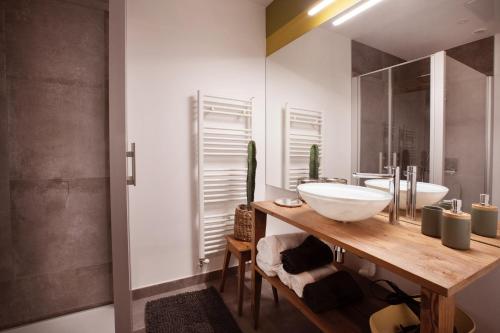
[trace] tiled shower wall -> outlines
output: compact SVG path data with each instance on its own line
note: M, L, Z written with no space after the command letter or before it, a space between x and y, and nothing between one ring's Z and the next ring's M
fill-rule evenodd
M0 7L0 329L112 302L111 249L109 196L107 69L107 0L2 0Z

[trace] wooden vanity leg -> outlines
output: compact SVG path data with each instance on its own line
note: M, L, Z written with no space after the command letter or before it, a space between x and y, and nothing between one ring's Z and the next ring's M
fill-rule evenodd
M258 328L260 305L261 291L262 281L262 277L256 270L256 263L257 249L256 247L259 240L265 236L267 216L268 215L258 210L253 209L252 242L251 248L252 252L252 306L251 306L253 315L254 323L254 328L257 329Z
M419 331L429 333L453 333L455 309L455 301L454 296L446 297L442 296L422 287L421 292L421 315L420 313L421 327Z
M277 289L274 287L272 287L273 296L275 305L279 305L279 301Z
M243 258L240 258L240 260L238 268L238 315L240 316L242 315L243 303L244 279L245 281L245 267L246 263Z
M258 329L259 320L260 308L261 290L262 282L262 277L258 272L254 271L253 270L252 276L253 274L252 285L252 310L254 322L254 329Z
M224 264L223 265L221 282L220 287L220 292L223 293L225 284L226 278L231 256L231 252L229 250L229 244L226 245Z

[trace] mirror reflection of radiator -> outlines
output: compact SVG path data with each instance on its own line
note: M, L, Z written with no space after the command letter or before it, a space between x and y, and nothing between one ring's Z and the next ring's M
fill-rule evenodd
M253 98L247 100L209 95L199 91L197 100L198 122L198 157L199 251L200 264L208 262L207 256L224 250L226 243L224 236L233 233L235 208L240 204L246 203L247 143L252 139L252 128Z
M309 159L310 147L314 144L319 145L320 161L320 177L323 163L322 161L323 120L323 112L304 108L292 107L287 104L284 110L284 174L284 188L295 191L298 178L309 176Z

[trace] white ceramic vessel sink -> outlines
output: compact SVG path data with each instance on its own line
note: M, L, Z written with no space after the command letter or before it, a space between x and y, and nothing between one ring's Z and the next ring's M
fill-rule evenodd
M310 183L308 184L302 184L298 186L299 193L302 197L315 211L324 216L339 221L346 222L362 220L373 216L380 212L389 204L392 199L392 195L384 191L364 187L349 185L330 183Z
M436 203L445 197L449 190L448 188L440 185L421 182L417 182L417 209L420 209L427 205L431 205ZM365 185L370 188L382 190L389 192L390 180L388 179L371 179L365 181ZM407 181L405 180L401 180L400 185L400 208L405 210L406 206Z

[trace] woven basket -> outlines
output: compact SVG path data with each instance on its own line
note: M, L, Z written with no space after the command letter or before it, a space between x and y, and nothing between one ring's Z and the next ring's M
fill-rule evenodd
M247 205L243 204L238 206L235 210L234 229L234 236L237 240L250 242L252 239L252 233L253 215L252 210L247 210Z

